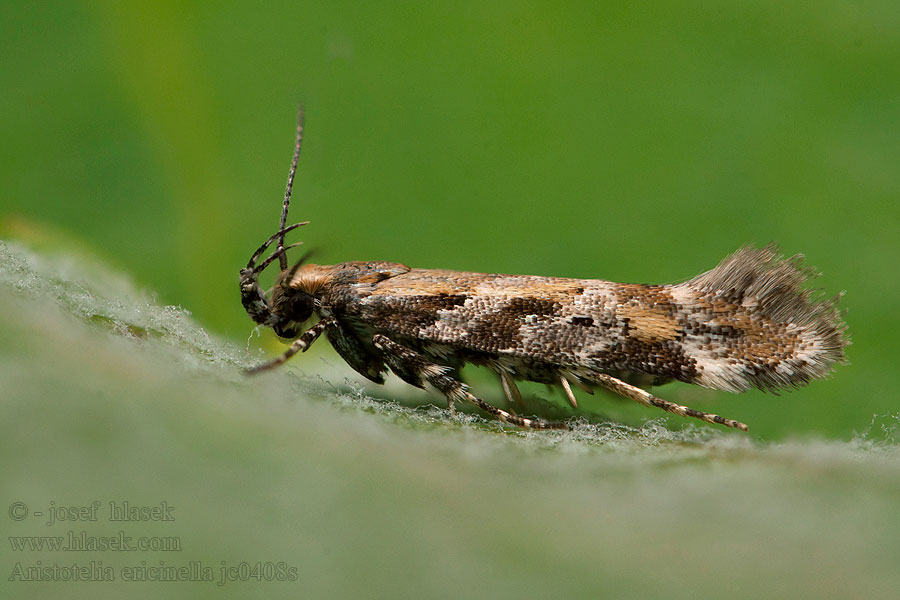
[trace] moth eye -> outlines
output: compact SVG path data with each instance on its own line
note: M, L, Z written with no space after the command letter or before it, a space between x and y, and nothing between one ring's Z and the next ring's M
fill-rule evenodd
M312 297L306 294L299 294L292 299L289 308L289 315L292 320L299 323L306 321L311 315L313 311L313 301Z

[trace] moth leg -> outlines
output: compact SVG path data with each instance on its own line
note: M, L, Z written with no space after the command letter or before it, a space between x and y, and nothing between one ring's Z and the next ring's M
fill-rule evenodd
M416 352L399 344L380 334L373 336L373 345L384 353L384 359L393 370L394 363L407 373L415 373L420 380L427 381L446 396L451 407L456 399L465 401L493 415L504 422L526 428L539 429L569 429L567 424L560 422L550 422L537 419L529 419L510 414L478 398L469 392L467 385L448 375L449 367L441 366L430 362Z
M321 320L307 330L291 344L291 345L283 354L276 358L246 370L246 374L253 374L279 366L285 362L298 352L307 350L324 331L330 327L336 325L336 321L331 316Z
M574 384L587 394L591 395L595 394L593 388L589 383L584 381L580 376L567 369L564 369L559 372L560 376L568 380L569 384Z
M569 381L565 375L560 375L560 381L570 403L574 408L577 408L577 400L573 392Z
M376 383L383 384L384 380L383 373L387 370L380 355L363 343L361 339L345 326L338 323L327 328L325 335L338 355L352 368L361 375Z
M612 376L601 373L593 373L590 378L598 384L621 396L632 399L648 407L655 407L685 417L693 417L707 422L719 424L739 429L747 432L750 428L745 424L735 420L724 418L718 415L700 411L664 400L654 396L642 389L622 381Z
M455 398L448 395L446 395L448 403L448 410L451 418L456 418Z
M520 392L517 386L511 376L503 370L496 371L500 378L503 390L508 401L521 409L524 405L523 400Z

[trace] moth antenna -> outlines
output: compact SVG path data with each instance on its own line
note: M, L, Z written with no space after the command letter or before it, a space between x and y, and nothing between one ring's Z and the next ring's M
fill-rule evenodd
M280 237L283 239L283 235L301 226L308 224L310 222L301 222L292 225L286 228L283 228L274 234L263 243L254 253L248 262L247 269L253 270L256 261L274 241Z
M304 243L301 241L289 245L275 251L272 255L268 257L261 263L254 268L254 273L260 273L272 262L277 258L283 258L286 254L287 250L301 245Z
M302 141L304 114L303 104L299 104L298 111L296 137L294 152L288 179L287 181L279 229L281 233L279 237L278 251L284 250L284 236L292 190L293 181L298 164ZM279 256L281 272L287 268L287 257L282 252Z

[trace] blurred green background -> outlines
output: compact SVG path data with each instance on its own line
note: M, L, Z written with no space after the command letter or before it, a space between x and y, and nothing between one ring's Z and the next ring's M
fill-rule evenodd
M253 328L238 299L237 272L255 248L275 230L292 149L296 104L307 107L304 145L291 218L313 222L296 236L318 251L314 261L395 260L412 266L594 278L651 283L674 282L703 272L742 244L777 242L786 254L802 253L824 276L816 282L830 296L846 289L843 305L853 344L834 378L781 396L752 392L738 396L675 384L657 390L660 396L748 422L753 441L820 438L849 441L878 415L897 415L900 260L900 8L895 1L823 2L660 2L625 6L608 2L326 3L107 2L3 3L0 24L0 240L17 240L48 255L97 256L155 294L160 304L182 306L206 330L242 346ZM659 414L600 396L580 399L585 411L636 425ZM293 368L341 380L350 370L331 372L310 356L296 360ZM478 494L479 472L449 451L447 472L460 468ZM742 473L763 486L801 478L807 463L765 479ZM246 467L278 476L291 467L264 456ZM222 466L186 448L179 459L201 471ZM17 356L25 341L0 338L0 350ZM641 487L644 475L630 480L628 464L615 464L614 475ZM177 489L183 482L149 478L145 488ZM798 556L817 543L803 533L793 538ZM895 471L878 501L898 497ZM25 353L35 374L42 358L36 346ZM340 361L322 343L315 351L332 365ZM496 383L485 384L483 396L501 401ZM576 471L561 471L559 484L574 485ZM264 333L262 344L270 354L282 348ZM439 401L412 390L410 403ZM843 470L835 489L856 484ZM663 422L677 430L685 421L667 416ZM500 545L526 543L511 532ZM92 448L94 436L71 442ZM784 490L780 511L794 499ZM414 452L419 439L395 453ZM560 565L559 577L579 574ZM28 335L8 324L8 335ZM592 469L585 459L571 468Z
M707 406L752 423L766 437L812 431L846 438L877 414L897 409L896 351L900 207L900 11L895 1L799 3L666 3L627 7L604 2L376 3L271 3L261 6L204 2L122 3L6 3L0 31L2 135L0 216L5 236L90 247L157 293L161 302L187 307L208 330L243 341L251 328L237 298L236 271L275 228L292 146L296 103L307 106L306 134L292 217L313 222L298 235L317 251L316 262L380 259L427 267L596 278L651 283L679 281L708 268L742 244L778 242L787 254L802 252L825 276L817 282L831 295L845 289L851 363L831 381L781 397L753 393L738 397L698 393Z

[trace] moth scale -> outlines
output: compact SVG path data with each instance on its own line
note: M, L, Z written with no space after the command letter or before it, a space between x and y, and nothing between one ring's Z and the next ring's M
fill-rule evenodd
M591 394L597 386L650 407L747 431L744 423L663 400L640 387L676 380L713 389L740 392L755 388L769 391L797 387L827 376L836 364L844 362L844 348L849 342L835 299L823 299L804 285L813 274L800 255L784 259L774 246L741 248L711 270L676 285L624 284L601 280L480 273L411 268L403 264L380 261L356 261L330 265L307 264L308 254L289 267L286 252L300 243L284 246L285 235L308 222L286 226L292 186L302 142L303 113L300 109L295 147L278 230L259 247L240 274L242 304L254 323L272 328L279 337L294 341L281 356L248 370L254 374L280 365L309 347L323 334L352 369L373 382L382 383L388 371L420 389L427 383L444 393L452 413L456 401L468 402L508 424L537 429L568 428L566 423L521 417L475 397L458 373L465 364L483 365L495 372L510 404L522 400L515 381L526 380L560 386L571 404L578 406L573 387ZM277 260L281 270L272 289L266 293L257 282L261 272ZM260 260L273 244L274 252Z

